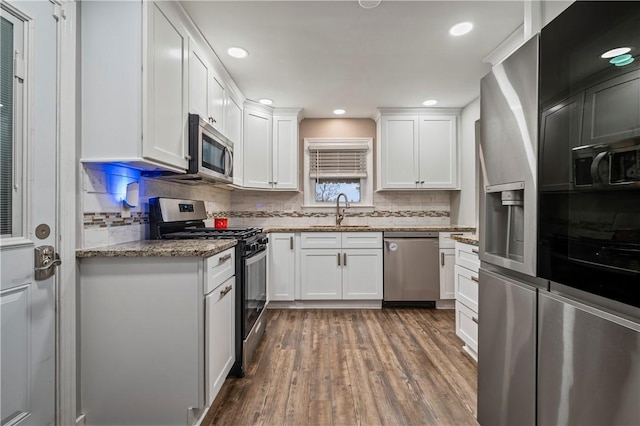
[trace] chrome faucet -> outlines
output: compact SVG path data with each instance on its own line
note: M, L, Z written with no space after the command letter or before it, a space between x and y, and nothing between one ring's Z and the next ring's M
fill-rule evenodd
M346 209L350 207L349 204L347 195L345 193L341 193L337 195L336 204L336 226L340 226L345 217L345 215ZM340 213L340 198L343 196L345 200L345 208Z

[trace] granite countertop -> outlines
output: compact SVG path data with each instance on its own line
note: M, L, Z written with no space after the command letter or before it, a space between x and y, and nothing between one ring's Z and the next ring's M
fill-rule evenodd
M459 242L476 246L478 246L479 241L477 235L467 236L459 235L455 235L451 237L451 238Z
M233 239L226 239L223 240L144 240L99 247L76 250L76 258L109 257L208 257L214 255L237 245L237 240Z
M348 225L337 226L333 225L311 225L309 226L271 226L263 228L263 231L268 233L275 232L368 232L403 231L424 231L447 232L475 232L476 228L472 227L452 225L432 226L378 226L374 225L370 226Z

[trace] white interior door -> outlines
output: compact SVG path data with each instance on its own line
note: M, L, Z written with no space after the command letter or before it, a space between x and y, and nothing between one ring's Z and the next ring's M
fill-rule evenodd
M2 172L0 177L1 197L0 219L2 230L0 240L1 278L0 290L1 386L0 422L4 425L33 424L48 425L55 423L56 389L55 367L56 321L55 311L56 291L56 276L37 281L34 272L34 248L47 245L56 248L57 238L57 123L57 24L52 3L45 1L3 1L1 5L1 102Z

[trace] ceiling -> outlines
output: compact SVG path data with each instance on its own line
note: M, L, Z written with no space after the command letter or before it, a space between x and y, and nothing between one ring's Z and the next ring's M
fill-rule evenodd
M420 107L426 99L438 99L438 107L463 107L479 96L479 81L491 67L481 61L523 23L523 1L405 1L383 0L377 8L362 9L355 0L329 1L237 1L182 1L185 9L200 29L244 95L250 99L270 98L274 100L273 107L303 107L305 118L335 117L331 111L339 107L347 111L343 117L372 117L377 107ZM468 20L475 25L469 34L457 37L449 36L449 28L454 24ZM246 59L233 59L226 52L230 46L241 46L250 52Z

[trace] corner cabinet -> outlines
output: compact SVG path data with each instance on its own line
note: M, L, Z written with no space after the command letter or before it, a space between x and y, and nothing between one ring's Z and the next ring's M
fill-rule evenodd
M377 119L378 169L378 189L458 189L458 183L458 110L453 113L429 113L413 114L396 112L387 114L383 113Z
M382 234L374 232L314 232L301 234L301 248L300 252L301 266L301 300L381 300L383 295Z
M118 163L145 170L165 170L184 172L188 166L188 136L187 132L188 94L189 37L176 5L171 2L87 2L81 7L82 105L82 162Z
M298 124L301 118L300 109L290 110L283 110L257 105L253 102L245 102L244 114L243 155L243 187L259 189L298 190Z

